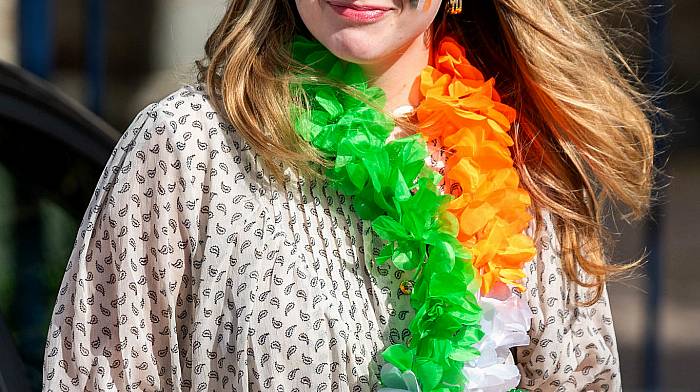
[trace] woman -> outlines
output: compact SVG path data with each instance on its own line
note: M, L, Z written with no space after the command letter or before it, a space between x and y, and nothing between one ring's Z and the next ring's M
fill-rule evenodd
M46 347L44 390L245 391L269 390L506 391L517 387L528 390L620 390L619 360L605 285L608 276L625 268L605 263L599 203L608 196L641 217L648 205L652 158L651 131L644 113L653 109L612 60L621 57L580 0L408 1L299 0L295 1L233 0L207 43L199 83L183 88L140 112L115 147L86 212L58 296Z

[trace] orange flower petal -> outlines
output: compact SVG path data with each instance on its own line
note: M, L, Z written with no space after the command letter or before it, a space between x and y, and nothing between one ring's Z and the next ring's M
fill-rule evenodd
M501 98L495 87L495 78L484 79L484 75L467 61L465 49L449 36L439 43L433 66L426 67L421 74L420 90L424 97L416 110L420 131L429 142L442 146L445 152L445 190L455 196L448 206L449 212L459 218L459 241L472 252L472 261L481 278L481 292L487 294L498 285L507 284L520 289L524 289L520 282L524 276L523 265L536 254L533 240L522 233L533 218L529 212L531 202L529 194L519 186L520 180L508 148L514 144L509 132L517 116L515 109L501 102Z

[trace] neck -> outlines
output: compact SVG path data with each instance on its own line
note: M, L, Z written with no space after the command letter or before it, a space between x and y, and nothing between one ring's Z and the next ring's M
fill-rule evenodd
M424 43L424 34L420 35L406 47L372 64L360 64L370 83L384 90L387 99L385 109L390 112L402 105L409 105L416 106L420 96L418 79L421 72L429 63L430 55L430 50Z

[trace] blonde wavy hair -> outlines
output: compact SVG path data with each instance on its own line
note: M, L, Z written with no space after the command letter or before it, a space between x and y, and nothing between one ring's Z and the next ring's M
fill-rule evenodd
M642 218L649 207L653 173L653 136L648 116L660 113L628 60L613 43L613 38L600 21L601 11L585 0L486 0L470 2L459 15L448 15L441 9L428 35L434 45L446 34L457 36L467 49L469 60L488 76L494 76L504 102L516 108L519 114L513 129L515 144L512 151L523 185L531 194L536 211L548 210L554 218L560 243L563 269L570 280L593 291L584 305L594 304L602 295L606 279L639 263L606 264L605 237L601 207L607 201L626 206L629 218ZM298 137L290 121L289 108L296 98L290 95L288 84L303 65L293 61L288 50L293 34L309 35L292 2L285 0L231 0L223 18L206 42L206 57L197 63L200 82L204 83L217 108L256 151L272 174L280 175L279 162L303 171L318 157L310 147ZM535 218L539 229L543 218L539 212Z

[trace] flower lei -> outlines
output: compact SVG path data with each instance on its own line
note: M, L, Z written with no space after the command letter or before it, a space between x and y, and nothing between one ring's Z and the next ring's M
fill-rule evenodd
M421 91L424 97L416 111L422 133L386 142L394 126L394 120L372 107L384 107L385 97L381 89L369 85L360 67L337 58L318 42L297 35L291 48L294 57L314 72L357 89L365 99L358 99L333 86L319 83L293 83L290 87L294 94L304 94L308 99L307 108L294 107L291 112L296 131L334 164L324 172L331 187L351 197L354 210L361 219L369 220L375 233L387 242L375 261L379 266L389 260L399 269L413 272L413 280L402 282L401 290L411 294L410 303L416 314L408 326L412 336L408 344L394 344L383 350L382 355L389 365L382 367L382 383L386 386L402 385L405 391L462 391L468 383L465 367L479 357L478 343L483 340L482 311L476 295L486 294L497 284L515 283L523 276L522 266L532 252L524 235L512 234L522 232L529 202L526 193L517 187L517 178L507 148L513 142L506 133L514 117L511 107L501 104L491 80L484 83L480 73L465 61L463 49L450 39L441 43L435 67L427 66L421 74ZM426 164L429 139L446 148L446 174L444 178ZM443 194L439 186L443 181L450 193Z
M485 81L481 72L467 61L464 49L453 39L448 37L441 41L436 56L435 67L429 66L422 71L420 88L423 98L416 110L421 132L431 144L441 146L446 151L445 188L457 198L448 204L448 210L459 219L459 240L472 252L474 265L480 272L482 294L489 294L498 283L508 284L523 289L519 281L525 276L522 266L536 254L532 239L523 233L532 219L528 209L531 204L529 194L519 186L519 178L508 148L514 144L508 132L517 112L511 107L500 102L501 98L494 87L495 81L492 77Z

